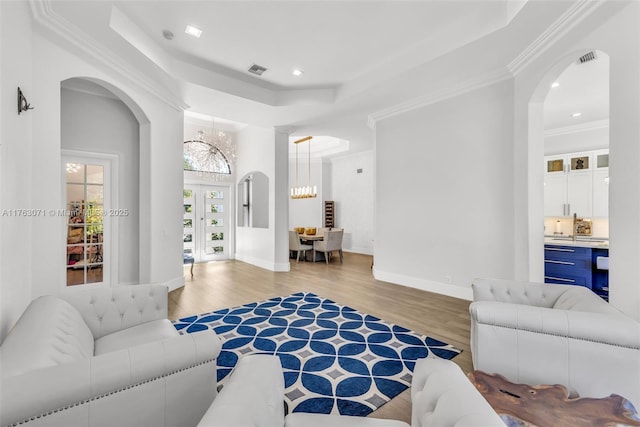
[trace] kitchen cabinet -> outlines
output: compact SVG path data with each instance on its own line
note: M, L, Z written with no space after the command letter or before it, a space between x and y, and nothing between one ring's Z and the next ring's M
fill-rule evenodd
M579 216L589 218L594 217L608 217L608 150L594 150L594 151L556 156L545 156L544 195L544 215L550 217L571 216L575 213Z
M592 289L592 262L591 249L584 247L549 245L545 245L544 253L545 271L545 283L550 283L585 286Z
M581 172L571 172L566 175L566 189L567 215L572 215L575 213L581 217L591 217L593 209L592 196L593 192L592 181L592 171Z
M598 256L608 256L608 249L585 247L573 245L567 245L545 244L544 249L544 255L545 269L544 278L545 283L571 285L583 286L590 289L600 296L606 299L608 298L608 271L598 270L596 265Z
M544 212L545 216L555 217L566 216L566 176L563 174L546 174L544 180Z
M608 170L597 170L593 172L593 217L597 217L604 218L608 217L609 209L609 174Z

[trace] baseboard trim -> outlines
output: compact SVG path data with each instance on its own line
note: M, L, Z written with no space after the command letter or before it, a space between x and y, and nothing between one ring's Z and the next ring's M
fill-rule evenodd
M274 263L266 261L262 259L252 257L248 257L240 255L236 253L235 256L235 260L247 263L268 270L278 272L286 272L290 271L290 266L289 262L283 263Z
M348 248L350 249L343 248L343 252L360 254L373 256L373 251L374 250L366 248L357 247L353 248Z
M162 284L168 287L169 292L184 286L184 276L180 276L175 278L168 281L163 282Z
M379 270L374 267L373 270L374 279L378 280L427 291L449 296L470 301L473 301L473 293L471 287L464 287L427 280L410 276L401 275L394 273Z

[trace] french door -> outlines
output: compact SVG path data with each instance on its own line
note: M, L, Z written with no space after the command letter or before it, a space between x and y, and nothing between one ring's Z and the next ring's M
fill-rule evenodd
M111 248L113 229L111 218L113 213L111 207L112 175L113 159L107 156L93 155L72 155L68 153L63 156L63 208L53 214L64 218L65 236L65 266L66 286L110 283L110 274L112 269Z
M186 185L183 191L184 203L183 231L184 251L192 255L197 263L215 260L228 259L230 250L229 233L229 199L230 194L229 187L206 185Z

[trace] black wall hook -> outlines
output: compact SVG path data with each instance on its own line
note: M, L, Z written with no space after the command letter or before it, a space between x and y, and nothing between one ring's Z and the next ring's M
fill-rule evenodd
M20 87L18 87L17 92L17 96L18 114L22 113L21 112L33 109L30 105L20 89Z

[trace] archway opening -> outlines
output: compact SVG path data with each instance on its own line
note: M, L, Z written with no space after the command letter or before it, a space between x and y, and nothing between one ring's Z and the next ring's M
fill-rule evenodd
M585 50L571 53L558 62L544 77L534 92L529 105L529 141L531 177L529 188L534 194L533 200L541 200L542 207L534 210L532 222L544 221L544 251L540 251L540 236L530 236L531 268L533 272L543 270L544 282L586 286L603 297L608 298L608 243L609 233L608 174L609 122L609 56L600 50ZM572 260L556 259L560 250L567 247L580 248L577 252L583 253L584 260ZM542 259L534 257L536 253L544 253Z

